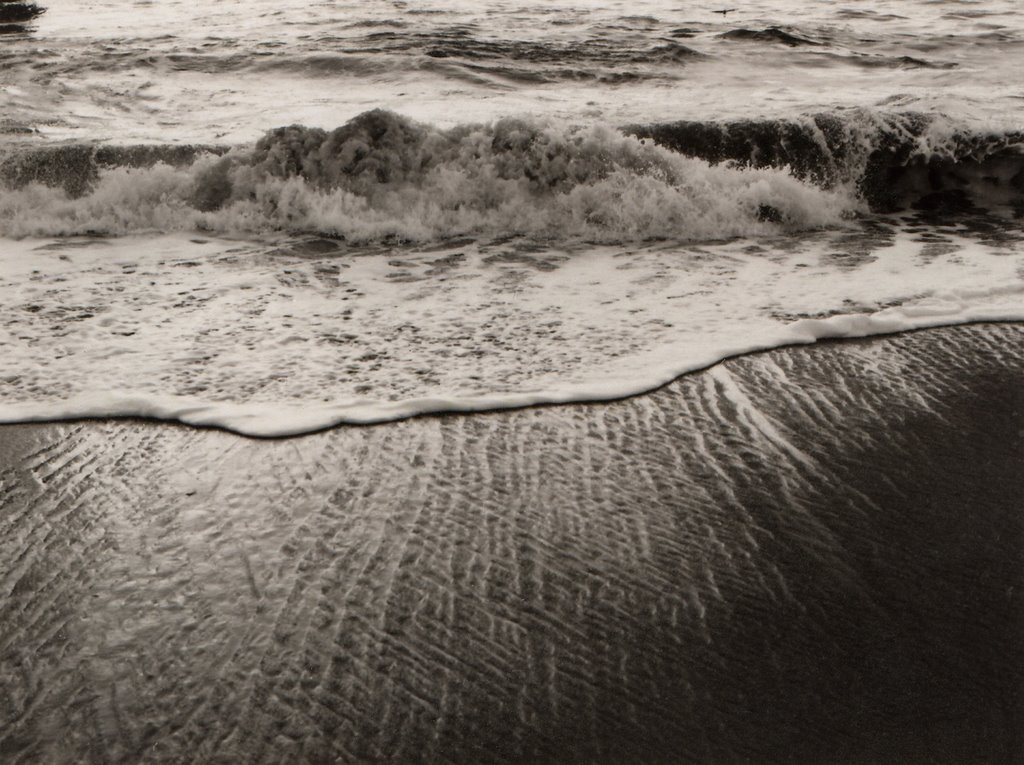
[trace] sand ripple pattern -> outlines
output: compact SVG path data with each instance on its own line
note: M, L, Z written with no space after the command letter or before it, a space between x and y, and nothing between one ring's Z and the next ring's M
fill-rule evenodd
M1024 326L989 325L943 329L879 340L783 350L735 359L650 394L613 404L538 408L486 415L425 417L378 427L342 428L300 439L256 442L221 432L131 421L0 428L0 758L5 762L822 762L1010 761L1020 759L1024 525L1019 510L1024 449Z

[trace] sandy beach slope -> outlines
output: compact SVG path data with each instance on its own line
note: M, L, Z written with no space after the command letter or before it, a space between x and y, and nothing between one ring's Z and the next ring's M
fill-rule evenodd
M480 415L428 417L375 427L345 427L302 438L267 442L155 422L109 421L0 427L0 760L5 763L124 762L545 762L958 763L1023 762L1024 717L1024 325L992 324L786 349L737 358L643 396L610 404L549 407Z

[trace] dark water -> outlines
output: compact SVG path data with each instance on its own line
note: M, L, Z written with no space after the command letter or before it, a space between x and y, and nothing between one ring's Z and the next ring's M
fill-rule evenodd
M0 751L4 762L439 762L1006 763L1023 761L1024 525L1020 511L1024 449L1024 358L1020 325L978 325L742 357L629 401L468 416L425 417L381 427L339 429L298 440L252 441L222 433L131 421L19 426L0 429Z

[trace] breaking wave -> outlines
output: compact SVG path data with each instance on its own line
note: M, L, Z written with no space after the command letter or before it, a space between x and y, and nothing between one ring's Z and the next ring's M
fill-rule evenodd
M605 126L570 127L548 122L513 119L441 130L380 110L364 113L333 132L295 125L270 131L252 147L227 150L210 147L114 147L64 146L12 155L0 167L8 189L0 194L0 235L128 234L135 231L197 229L219 232L310 231L360 242L390 238L421 241L460 235L519 235L611 241L657 238L710 239L836 225L850 210L850 200L838 193L825 193L780 169L742 169L690 158Z
M866 209L887 212L909 207L962 211L995 204L1024 209L1024 134L1017 132L974 133L945 118L924 114L827 113L786 120L687 122L628 127L572 126L541 120L513 119L443 130L375 109L332 131L298 125L273 129L251 147L65 145L12 152L0 164L0 234L11 237L90 234L118 235L144 231L204 230L216 233L309 232L360 242L386 240L426 241L464 235L515 235L608 242L658 238L702 240L831 227Z
M891 113L854 109L845 111L814 114L787 120L740 120L728 122L687 121L627 127L627 132L687 156L701 158L715 164L726 162L754 168L787 168L797 177L827 189L846 187L878 213L908 208L965 210L975 206L1013 206L1020 211L1024 205L1024 131L995 129L983 132L942 115L913 112Z

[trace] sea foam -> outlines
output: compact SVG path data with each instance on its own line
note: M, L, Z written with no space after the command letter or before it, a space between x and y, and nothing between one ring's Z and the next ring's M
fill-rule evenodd
M8 332L0 369L0 421L93 416L152 416L266 436L290 435L342 423L369 423L440 411L469 411L630 396L731 355L823 338L860 336L968 321L1024 319L1024 249L1016 222L962 205L960 218L931 206L927 231L913 214L872 216L868 167L904 190L946 184L932 160L955 164L953 201L972 183L1017 190L1015 136L978 136L965 143L935 120L909 121L874 134L821 121L732 126L728 144L695 140L688 126L645 138L600 125L574 126L551 120L506 119L442 130L384 111L373 110L332 131L296 126L274 129L250 147L58 147L7 156L0 167L0 234L9 237L1 250L0 323ZM1006 172L988 176L990 159Z
M77 157L68 172L50 173L47 163L15 156L3 163L9 187L0 191L0 234L9 237L96 234L121 235L150 231L200 230L221 234L251 234L275 231L320 233L356 242L395 240L419 242L462 236L527 236L607 242L657 238L688 240L760 235L838 225L860 205L840 191L826 191L795 178L785 168L743 169L686 157L605 126L574 127L549 121L512 119L442 131L385 111L367 112L332 132L298 126L272 130L252 147L235 149L225 155L201 154L188 164L138 161L126 153L127 166L99 167L87 157ZM152 151L145 158L160 160Z
M827 232L756 241L553 247L522 239L468 240L446 246L351 248L323 239L252 242L190 238L182 235L43 241L27 239L4 248L0 303L0 324L8 333L0 369L0 421L109 416L151 416L265 436L291 435L337 424L381 422L429 412L486 410L556 402L612 399L652 389L674 377L739 353L832 337L853 337L968 321L1024 319L1024 252L1018 245L981 241L949 229L939 242L895 221L867 233Z
M525 236L610 242L657 238L684 240L764 235L834 226L866 210L890 212L913 207L948 212L998 207L1020 210L1024 202L1024 137L1019 130L974 125L937 114L862 109L811 114L787 119L754 119L727 122L697 121L628 126L621 130L599 123L582 125L550 119L506 119L442 130L381 109L366 112L333 131L296 125L273 129L253 145L240 147L185 145L126 146L71 144L11 149L0 161L0 236L29 236L132 233L199 229L218 234L319 233L356 242L441 240L455 236Z

